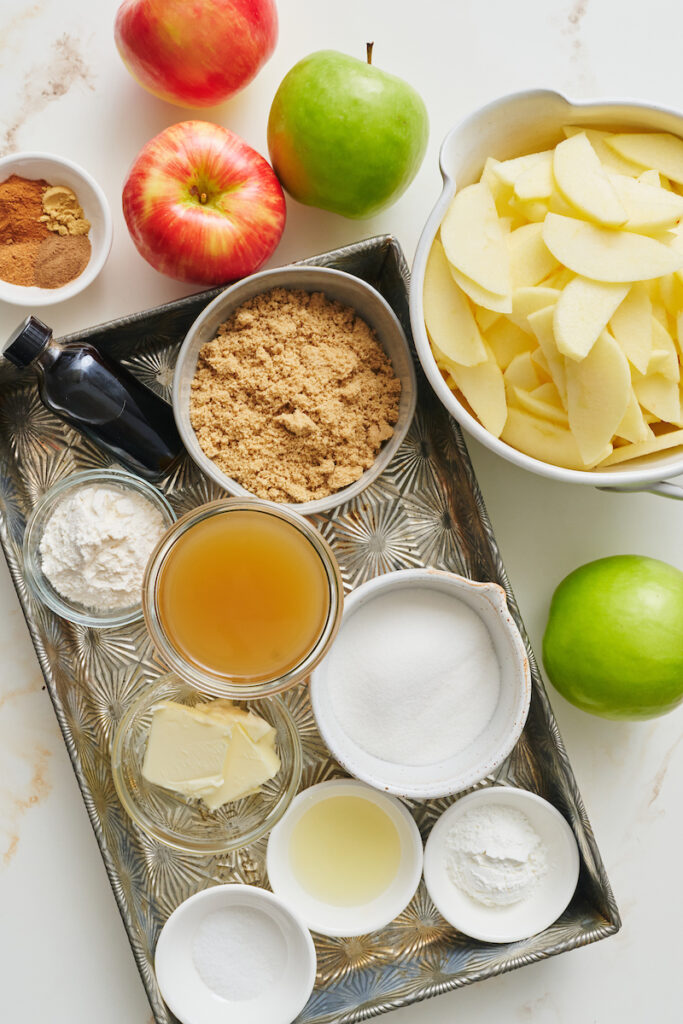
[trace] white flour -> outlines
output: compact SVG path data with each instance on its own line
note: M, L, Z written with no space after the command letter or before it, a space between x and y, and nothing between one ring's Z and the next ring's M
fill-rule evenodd
M497 706L500 683L500 668L487 627L479 616L459 599L435 589L412 587L385 592L358 609L343 626L329 656L330 695L335 716L347 735L367 752L388 762L417 766L442 762L464 750L485 729Z
M200 924L195 934L192 947L193 962L198 973L206 985L219 997L232 1002L256 998L275 984L283 974L287 963L287 945L281 929L277 922L261 910L245 905L210 913Z
M540 837L522 812L501 804L486 804L470 809L453 827L446 837L446 867L450 880L472 898L488 906L507 906L528 898L548 869L547 852Z
M40 543L42 570L53 587L66 599L100 611L111 611L132 605L140 600L143 575L149 555L166 529L161 512L140 493L111 486L87 485L59 503L46 523Z

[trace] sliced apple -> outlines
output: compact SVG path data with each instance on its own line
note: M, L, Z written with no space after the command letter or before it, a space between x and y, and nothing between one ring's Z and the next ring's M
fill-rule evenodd
M669 133L623 133L613 135L605 140L607 145L620 156L645 168L654 168L676 183L683 184L683 140Z
M462 273L456 267L450 266L450 272L457 285L462 289L475 304L496 313L509 313L512 309L512 302L511 295L498 295L488 291Z
M582 276L605 282L631 282L658 277L683 267L683 255L652 238L625 231L618 231L593 225L580 220L550 213L543 224L543 238L546 245L560 263Z
M514 184L514 193L517 198L524 201L547 199L551 196L555 185L553 175L553 150L538 155L539 159L516 178Z
M496 361L503 371L508 367L514 357L524 352L531 352L536 346L536 341L533 336L520 328L505 317L501 317L486 333L486 342L490 347Z
M526 155L498 163L492 170L503 184L513 188L518 178L537 163L549 158L552 159L553 150L547 150L542 152Z
M567 414L561 406L559 408L540 397L533 391L531 392L513 385L511 389L513 402L534 415L558 424L568 429L569 423Z
M538 417L521 408L510 406L506 422L501 437L504 442L532 457L544 462L570 469L583 470L592 468L582 460L577 443L571 432L561 425ZM603 460L612 451L611 443L602 454Z
M600 282L581 277L576 277L562 291L554 310L553 328L557 347L560 353L574 360L580 360L586 357L618 307L629 291L629 285Z
M504 217L508 212L508 204L512 194L512 187L504 183L496 172L496 169L501 163L493 158L487 158L480 180L488 186L491 192L499 214Z
M652 321L652 331L653 347L647 369L647 373L661 374L671 381L678 382L680 378L680 369L677 349L671 336L668 331L654 315Z
M548 307L532 314L528 318L529 325L537 338L541 349L545 357L551 377L556 386L565 407L567 402L567 392L565 360L558 350L554 336L553 327L554 307Z
M627 441L634 443L647 440L654 436L652 430L646 422L634 391L631 386L629 401L623 418L616 431L617 436Z
M565 198L586 217L604 226L617 227L623 224L627 219L627 213L585 133L579 133L558 144L555 149L553 163L553 174L558 187Z
M555 387L548 362L543 350L539 347L531 353L531 359L539 380L539 384L548 383L552 383Z
M616 448L610 455L601 462L600 468L618 464L634 459L683 446L683 430L676 430L655 436L648 440Z
M609 326L611 331L630 363L642 374L646 373L652 350L652 305L647 285L638 282L633 284L628 294L611 318Z
M575 276L574 272L564 267L549 276L542 284L543 287L555 289L560 291L564 288L573 280Z
M681 408L679 388L677 383L658 373L643 375L636 370L632 371L633 388L640 405L664 422L677 423L680 417Z
M426 327L432 340L446 357L462 365L470 366L487 361L487 355L481 335L466 297L453 279L441 243L435 238L428 260L425 272L423 300Z
M617 343L607 332L603 332L595 343L587 356L580 362L567 360L566 367L567 403L570 428L576 440L583 461L587 464L596 462L612 439L623 419L627 409L631 392L631 378L628 363Z
M505 384L511 387L518 387L528 391L532 391L539 386L539 377L531 353L527 351L518 355L513 358L504 372L504 376Z
M472 367L461 366L449 362L448 371L485 429L498 438L503 430L507 415L507 405L503 375L491 353L488 361Z
M613 136L612 132L576 126L564 126L563 132L567 138L582 133L586 135L600 161L606 169L610 169L618 173L638 177L642 171L642 166L627 160L620 156L606 144L607 138Z
M683 285L678 274L671 274L664 276L657 281L657 286L658 294L666 311L672 318L676 319L678 315L683 309Z
M502 296L507 296L511 292L509 254L505 237L490 188L485 183L481 182L466 187L456 193L447 211L441 226L441 239L449 264L488 292Z
M514 289L512 296L512 309L508 316L510 320L523 330L532 333L528 323L528 318L530 314L554 304L558 300L561 293L559 289L550 288L544 285L532 287L525 287Z
M511 276L513 289L538 285L541 281L558 268L558 262L548 249L543 240L543 225L539 223L525 225L512 232L508 237Z
M555 409L564 411L560 396L554 383L552 381L544 383L533 389L531 393L540 400L547 404L552 405Z
M501 315L500 313L490 310L480 306L474 306L474 316L480 331L484 332L500 319Z
M676 225L683 216L683 197L664 189L627 176L614 174L610 176L610 180L627 214L627 219L623 226L625 230L644 233L660 232Z

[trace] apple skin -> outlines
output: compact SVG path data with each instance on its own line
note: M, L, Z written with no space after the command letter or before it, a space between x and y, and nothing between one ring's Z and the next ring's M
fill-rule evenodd
M124 0L117 12L115 23L115 42L127 69L142 86L160 98L179 105L193 107L209 107L223 102L247 85L273 53L278 38L278 19L274 0Z
M616 719L646 719L667 713L683 701L683 572L664 562L640 556L613 556L588 563L571 573L560 583L553 596L543 643L543 659L550 681L567 700L589 713Z
M285 76L273 100L268 121L268 145L271 162L285 189L299 202L329 210L351 218L366 218L391 205L407 188L422 163L428 139L428 115L422 99L407 82L368 63L336 51L318 51L301 60Z
M135 160L124 185L122 200L124 216L133 241L141 255L157 270L181 281L211 285L234 280L256 271L276 248L284 228L287 208L281 186L268 162L238 136L223 127L203 121L186 121L167 128L145 145Z

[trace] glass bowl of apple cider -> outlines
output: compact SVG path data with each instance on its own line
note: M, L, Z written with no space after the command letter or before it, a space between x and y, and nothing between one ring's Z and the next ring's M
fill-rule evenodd
M202 692L221 697L244 698L261 697L282 691L305 679L325 654L338 629L343 605L343 587L339 568L331 548L317 530L299 514L266 501L234 498L214 501L190 511L168 530L150 557L143 582L143 610L150 637L166 665Z

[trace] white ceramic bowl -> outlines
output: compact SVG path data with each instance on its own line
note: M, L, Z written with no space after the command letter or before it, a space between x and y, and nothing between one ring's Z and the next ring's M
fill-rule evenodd
M440 167L443 179L443 190L428 219L419 240L411 276L410 297L411 324L417 353L431 385L444 406L464 428L486 447L516 465L551 479L627 491L643 489L683 500L683 489L666 479L683 473L683 455L662 453L641 458L627 465L618 465L599 471L572 470L545 463L521 452L492 435L465 408L444 381L433 357L424 323L423 294L425 268L432 244L455 191L478 180L487 157L503 160L551 147L562 139L561 126L568 124L626 131L665 131L683 137L683 114L672 109L625 100L609 99L590 101L571 100L556 92L545 90L532 90L506 96L479 109L456 125L445 138L440 151Z
M89 235L92 250L89 263L80 275L59 288L23 287L0 280L0 301L32 308L59 303L73 297L85 289L97 277L105 263L110 251L112 242L112 220L108 202L101 188L88 172L71 160L47 153L25 152L3 157L0 161L0 181L4 181L13 174L30 179L44 179L52 185L66 185L75 192L86 217L92 223Z
M458 800L444 812L433 827L425 847L424 877L430 897L443 917L458 930L476 939L487 942L505 943L521 940L546 929L563 913L573 896L579 878L580 860L576 840L568 823L554 806L539 796L522 789L493 786L469 794ZM479 805L502 805L519 811L524 814L540 837L547 852L547 870L529 898L511 905L490 907L472 898L452 882L447 874L445 843L449 832L457 826L463 815Z
M383 928L406 908L418 887L423 867L423 845L417 825L406 807L398 800L352 779L335 779L311 787L297 795L284 816L270 834L267 851L267 869L269 881L274 892L296 910L301 918L311 930L330 937L349 937L361 935ZM385 891L367 904L348 906L331 905L316 898L302 887L292 869L289 856L289 845L294 826L313 805L332 796L356 796L369 800L385 811L397 829L401 850L401 857L397 875Z
M251 493L219 469L201 449L190 421L189 405L191 384L195 374L199 352L202 346L214 338L218 327L242 304L255 296L276 288L299 289L309 292L322 292L330 299L351 307L374 329L402 385L398 417L392 436L381 448L371 467L356 481L325 498L299 503L281 503L305 516L326 512L359 494L386 468L407 433L415 410L417 389L413 360L405 335L396 315L383 297L367 283L353 275L334 269L301 265L294 265L261 272L250 276L229 287L208 305L191 326L182 345L176 365L173 387L173 407L179 433L189 454L203 472L231 495L239 497L254 497Z
M331 657L334 647L313 672L310 687L312 706L321 735L336 759L349 773L379 789L413 799L428 799L450 795L470 787L491 773L509 754L521 735L529 709L531 684L528 660L523 641L509 611L504 590L496 584L475 582L451 573L430 569L413 569L385 574L364 583L346 598L339 637L352 616L362 613L364 608L377 597L397 588L404 588L415 591L416 597L426 589L435 589L456 597L478 614L488 629L500 665L500 689L497 706L485 729L468 747L449 759L425 765L396 764L368 753L343 729L334 711L330 682Z
M155 952L155 970L162 996L172 1012L184 1024L224 1024L228 1021L237 1021L241 1024L291 1024L306 1004L314 986L316 970L316 954L310 934L295 913L271 892L250 885L230 884L206 889L190 897L173 912L162 929ZM278 953L282 955L282 966L269 981L264 990L254 997L242 994L241 998L232 1000L217 994L202 977L193 960L193 943L199 930L210 915L244 910L260 912L273 922L282 941Z

